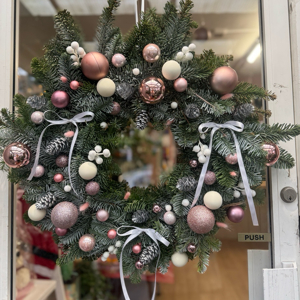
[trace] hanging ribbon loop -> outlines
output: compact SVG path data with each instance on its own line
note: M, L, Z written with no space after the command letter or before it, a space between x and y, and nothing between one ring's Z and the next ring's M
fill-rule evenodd
M238 162L239 167L243 183L245 188L245 192L247 197L249 209L251 214L252 222L254 226L258 226L258 221L254 203L251 191L246 172L242 157L240 146L238 141L234 132L242 132L244 128L243 123L236 121L229 121L223 124L219 124L212 122L204 123L199 126L199 132L201 133L205 132L211 128L212 128L210 139L209 149L212 151L212 147L213 137L216 131L222 128L230 130L235 144ZM202 168L194 199L192 203L191 208L196 204L200 196L204 181L204 178L207 171L210 155ZM206 131L204 130L206 127Z
M45 115L45 120L50 123L47 127L45 127L40 136L39 139L37 146L35 161L30 174L27 180L32 180L33 177L36 171L36 168L38 164L40 154L42 139L45 132L50 126L59 125L64 125L70 123L74 124L76 128L72 141L69 154L68 163L68 173L71 187L75 192L77 194L74 188L73 187L71 177L70 167L72 155L77 138L79 129L77 123L82 123L91 121L94 117L94 113L89 111L80 113L74 116L73 118L69 119L63 118L59 116L56 112L49 110L44 112L44 117ZM51 112L55 114L61 120L51 120L46 118L46 113Z
M130 300L126 287L123 272L122 260L123 256L123 251L127 244L138 236L142 233L143 233L147 234L159 247L158 240L166 246L169 246L170 243L162 236L157 232L153 229L149 228L148 229L140 228L133 226L122 226L118 228L117 232L119 236L128 236L122 248L119 266L120 264L120 276L121 284L125 300ZM155 274L154 289L151 300L155 300L156 284L156 271ZM119 231L122 228L134 228L122 234ZM156 269L158 268L158 264L160 257L160 250L156 265Z

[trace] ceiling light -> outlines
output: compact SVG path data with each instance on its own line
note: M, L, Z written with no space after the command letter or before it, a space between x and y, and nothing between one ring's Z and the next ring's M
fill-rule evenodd
M257 44L253 49L250 54L249 54L247 58L247 62L251 64L254 63L259 56L261 52L262 49L261 48L260 44Z

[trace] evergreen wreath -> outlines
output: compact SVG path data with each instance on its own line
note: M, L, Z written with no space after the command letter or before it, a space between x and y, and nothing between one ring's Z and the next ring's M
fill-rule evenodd
M219 227L223 227L226 216L233 222L241 222L247 199L253 197L256 202L261 201L257 188L261 183L265 166L290 169L294 166L294 159L287 151L277 146L280 141L285 142L300 134L300 125L280 124L268 125L259 121L261 115L269 115L270 111L254 108L251 104L252 99L275 100L276 96L271 92L245 82L238 82L236 72L228 66L231 56L216 56L212 50L205 51L199 56L195 56L195 45L189 43L191 28L196 28L190 13L193 3L189 0L181 1L179 11L168 1L163 16L158 16L153 9L145 11L139 23L123 38L118 28L113 27L114 13L121 0L108 0L108 4L99 20L97 31L98 52L86 53L82 47L79 29L67 11L59 12L54 19L57 34L45 47L44 57L32 59L32 70L35 77L44 85L44 95L25 98L21 95L14 96L15 113L2 108L1 115L0 140L3 157L0 168L7 171L9 180L24 187L26 200L32 205L24 218L44 230L53 230L55 241L61 245L63 254L58 261L59 265L78 258L93 260L101 257L103 261L112 253L123 257L122 267L125 275L129 275L133 282L139 282L143 271L156 272L157 267L162 274L167 271L170 261L179 266L199 256L198 272L205 272L211 250L219 251L221 244L215 235ZM179 149L178 161L172 173L162 177L159 185L145 188L129 188L125 181L119 182L120 168L109 154L123 145L121 134L128 126L146 127L149 121L156 130L162 130L169 125ZM250 189L245 185L238 162L237 145L239 145ZM194 197L203 166L207 166L200 197ZM215 128L215 124L234 124L245 127L233 133L229 127ZM131 241L127 240L131 227L139 231ZM147 232L155 232L157 240L153 241ZM210 139L215 129L212 144L209 148ZM200 124L213 124L209 128ZM159 243L163 238L169 242Z

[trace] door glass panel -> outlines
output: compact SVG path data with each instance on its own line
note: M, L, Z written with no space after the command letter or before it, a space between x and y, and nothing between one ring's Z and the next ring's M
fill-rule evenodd
M199 299L203 300L226 299L235 300L248 299L247 249L268 249L270 245L266 242L238 242L238 233L269 233L267 182L265 179L261 187L261 197L264 204L256 206L260 227L253 227L248 209L246 211L244 220L237 224L227 221L230 230L220 229L217 235L223 245L220 252L211 254L209 267L205 274L197 273L197 261L192 261L182 268L171 267L166 275L159 274L157 278L158 286L156 300L177 300ZM199 27L193 31L193 42L196 46L196 54L201 54L203 50L211 49L218 55L231 55L235 58L229 65L238 72L239 80L262 86L263 79L259 21L259 9L257 0L240 1L236 0L197 0L192 11L194 20L198 23ZM25 96L41 94L44 90L31 74L30 63L32 58L43 55L43 47L55 34L53 26L53 15L60 9L68 9L82 29L84 40L84 47L87 52L96 51L95 32L99 16L107 1L79 0L75 1L61 0L20 0L19 80L19 92ZM176 163L177 149L170 130L166 129L159 132L148 127L147 131L139 132L131 129L124 133L128 145L120 150L115 157L121 167L124 179L128 181L131 186L146 186L159 183L159 175L169 173ZM117 299L123 299L119 278L117 259L112 257L105 263L95 262L93 266L105 276L99 279L103 284L103 294L108 300L113 295ZM135 25L135 17L134 12L135 0L123 0L116 16L115 23L121 30L124 35ZM131 299L151 299L154 276L145 273L141 284L135 285L126 280ZM158 13L163 13L163 8L166 1L152 0L146 2L146 8L155 7ZM72 283L78 283L74 269L74 277L66 279L66 289L71 289ZM253 104L258 107L264 105L253 98ZM178 6L179 0L171 1ZM254 237L250 235L249 240Z

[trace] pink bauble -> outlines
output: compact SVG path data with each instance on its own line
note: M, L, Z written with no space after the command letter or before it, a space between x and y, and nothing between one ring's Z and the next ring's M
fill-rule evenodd
M232 171L229 173L232 177L236 177L237 175L238 174L234 171Z
M214 184L216 180L216 176L214 172L210 171L207 171L204 178L204 182L206 185L210 185Z
M55 174L53 178L54 181L58 183L62 182L64 179L63 175L59 173L57 174Z
M31 121L36 124L38 125L42 123L44 120L44 113L40 111L36 111L32 113L31 116Z
M118 68L124 66L125 62L126 64L126 60L125 56L119 53L115 54L114 54L112 58L112 64L116 67Z
M148 62L153 63L159 59L161 53L160 48L155 44L151 43L147 45L146 45L143 50L143 58Z
M121 109L120 104L117 102L113 102L113 109L111 113L112 115L116 115L119 114L119 113Z
M132 252L136 254L139 254L141 252L142 248L140 244L137 244L132 247Z
M175 216L174 212L170 211L167 211L164 215L164 222L169 225L173 225L176 221L176 214Z
M190 167L195 168L199 165L198 164L197 160L193 159L189 161L189 163Z
M219 94L223 95L231 93L237 85L238 83L238 76L235 70L228 66L224 66L217 68L213 73L211 80L211 86L214 91Z
M196 246L194 244L190 243L187 248L187 251L191 253L195 253L196 251Z
M193 207L189 212L187 217L187 221L188 225L193 232L200 234L204 234L209 232L213 229L215 222L215 218L213 213L209 209L202 205L200 205Z
M233 156L232 154L227 155L225 159L227 163L232 164L232 165L237 163L238 161L237 154L236 152Z
M241 222L244 217L244 210L239 206L231 206L227 211L227 215L228 219L232 222L237 223Z
M92 195L92 196L97 194L99 192L100 188L99 184L96 182L92 181L88 183L85 188L86 192L88 195Z
M79 210L80 212L84 212L89 206L89 203L87 202L83 203L85 204L80 205Z
M55 233L59 236L63 236L67 233L67 229L57 228L55 228Z
M103 54L96 52L90 52L83 57L81 61L81 68L84 75L88 78L94 80L98 80L105 77L108 73L109 67L109 63L107 59Z
M70 88L73 90L77 90L79 88L80 84L79 82L74 80L75 81L71 81L70 84Z
M53 93L51 97L51 101L54 106L58 108L62 108L66 107L69 103L70 99L69 100L69 96L66 92L62 91L57 91Z
M109 217L109 215L108 211L104 210L105 209L101 209L97 211L96 216L97 220L101 222L105 222Z
M64 136L68 138L70 138L74 136L74 131L68 131L64 133Z
M114 239L117 235L117 233L115 229L110 229L107 234L108 238L110 239Z
M226 100L231 98L235 95L231 93L223 95L220 99L222 100Z
M63 168L67 166L68 164L68 156L66 155L60 155L56 158L56 162L55 160L57 166L61 168Z
M78 212L77 208L73 203L65 201L63 201L54 206L51 213L51 220L54 226L62 229L66 229L72 227L76 222L78 218Z
M94 249L95 245L95 237L90 234L84 234L79 240L79 246L82 251L87 252L88 252Z
M158 213L161 212L162 208L157 204L156 203L153 207L153 209L152 209L154 213Z
M182 78L179 78L175 80L174 85L174 89L178 92L184 92L187 88L188 84L186 79Z
M60 79L63 83L66 83L68 81L66 77L65 76L61 76Z
M45 172L45 168L41 165L37 165L35 172L34 177L37 177L38 178L43 176Z
M140 270L141 269L143 268L143 263L139 261L138 260L135 264L135 267Z

